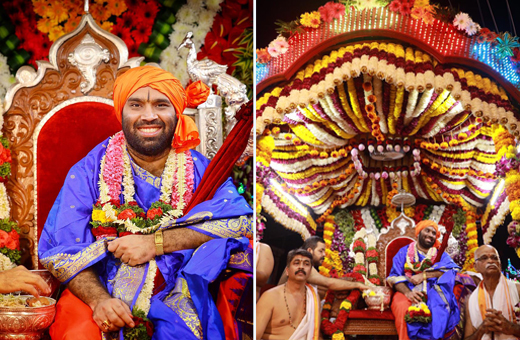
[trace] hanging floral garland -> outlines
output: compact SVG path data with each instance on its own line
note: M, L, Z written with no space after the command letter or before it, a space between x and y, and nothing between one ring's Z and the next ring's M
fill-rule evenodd
M352 308L353 305L356 305L362 293L357 289L353 289L345 299L341 303L339 313L333 323L330 319L330 315L333 303L334 303L336 293L330 289L326 294L321 316L322 316L321 329L325 335L331 336L335 340L344 340L345 338L343 332L345 324L348 318L348 314ZM362 275L355 273L349 273L344 276L353 278L355 282L364 282Z
M21 255L19 238L20 230L16 222L10 220L10 205L6 190L5 183L8 179L11 173L11 155L7 138L4 137L0 130L0 256L0 270L10 269L19 263ZM0 126L3 126L3 117L0 113Z
M500 214L497 223L500 222L500 217L505 216L510 210L513 222L520 220L520 158L517 154L515 138L501 126L495 126L493 134L493 139L495 144L497 155L500 160L497 166L497 175L501 177L505 177L505 190L507 197L500 206ZM520 254L520 249L514 240L516 224L512 223L508 229L512 237L508 238L508 244L515 247L517 254ZM492 229L485 240L489 241L494 233ZM508 201L510 204L506 207Z

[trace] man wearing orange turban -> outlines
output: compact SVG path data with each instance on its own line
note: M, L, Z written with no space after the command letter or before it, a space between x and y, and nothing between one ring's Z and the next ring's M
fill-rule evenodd
M456 271L459 269L447 253L443 253L439 261L435 262L440 244L439 240L440 234L437 222L429 220L425 220L418 223L415 228L416 241L400 249L393 259L392 269L387 280L396 290L391 306L394 317L399 339L436 339L443 338L445 334L453 330L460 320L460 315L457 302L453 293ZM420 308L421 304L426 299L426 305L431 313L431 321L426 323L413 321L405 322L405 316L410 315L408 309L412 304Z
M208 87L199 81L185 90L177 79L158 67L144 66L128 70L116 79L113 92L115 115L122 124L123 130L97 146L71 169L45 224L38 249L42 264L68 287L58 302L56 320L50 330L52 339L101 339L102 332L112 338L135 338L172 339L221 339L225 338L224 327L208 289L208 284L214 281L228 264L231 253L248 249L249 241L244 236L252 236L252 210L229 179L217 189L212 199L204 201L185 212L209 162L203 155L191 149L200 143L194 121L182 114L187 106L195 107L205 101L209 93Z

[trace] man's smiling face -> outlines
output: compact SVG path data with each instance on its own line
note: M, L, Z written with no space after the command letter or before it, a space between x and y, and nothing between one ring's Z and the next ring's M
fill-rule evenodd
M174 107L166 95L149 87L145 87L137 90L131 95L123 107L122 118L122 123L123 131L129 147L135 152L144 156L157 156L163 154L169 150L173 137L177 121L176 112Z
M419 233L418 237L419 245L423 248L428 249L432 247L435 244L437 231L436 233L436 229L430 226L425 228Z

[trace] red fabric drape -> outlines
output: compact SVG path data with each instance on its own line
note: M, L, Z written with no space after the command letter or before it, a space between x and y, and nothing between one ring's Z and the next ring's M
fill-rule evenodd
M250 133L253 126L253 105L251 100L241 107L236 116L237 122L235 126L227 137L217 153L208 166L200 183L189 205L184 210L185 215L195 206L200 203L211 199L216 191L230 175L233 166L237 161L245 149L247 145Z

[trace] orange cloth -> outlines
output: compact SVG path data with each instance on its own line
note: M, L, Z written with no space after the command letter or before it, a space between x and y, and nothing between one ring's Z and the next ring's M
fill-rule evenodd
M439 238L440 236L440 232L439 232L437 223L433 221L429 220L424 220L417 223L417 224L415 228L415 236L417 237L422 230L428 227L433 227L436 231L436 240L433 246L434 247L439 248L440 244Z
M101 340L101 330L94 321L92 317L92 311L90 307L78 298L67 289L62 294L57 303L57 308L55 322L50 326L49 333L53 340Z
M122 121L122 114L123 108L128 98L137 90L144 87L149 87L160 92L168 97L170 101L175 108L178 120L172 143L172 147L179 153L195 147L200 143L199 134L194 121L190 118L182 114L186 106L195 107L205 102L210 92L209 88L202 82L198 81L192 84L185 90L179 80L170 73L154 66L144 66L130 69L117 78L115 82L113 95L115 115L120 122Z
M392 298L391 308L393 315L394 313L396 327L400 340L409 340L407 329L407 324L405 320L405 316L408 309L411 305L411 303L405 295L397 291Z

